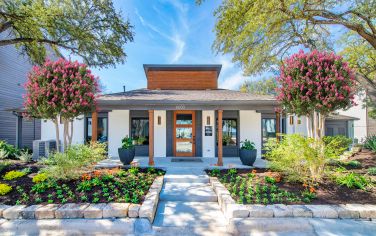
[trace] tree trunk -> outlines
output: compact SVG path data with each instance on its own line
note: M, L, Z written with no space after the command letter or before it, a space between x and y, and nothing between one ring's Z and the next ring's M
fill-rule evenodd
M60 152L60 142L59 133L59 129L58 118L54 118L56 119L53 119L54 125L55 123L56 135L56 148L57 152Z
M63 136L64 144L64 152L67 148L68 142L67 138L68 126L68 121L64 119L63 123L64 127L63 126L64 130Z
M74 120L72 120L68 123L70 123L70 135L68 132L68 144L70 147L72 143L73 131L73 124Z

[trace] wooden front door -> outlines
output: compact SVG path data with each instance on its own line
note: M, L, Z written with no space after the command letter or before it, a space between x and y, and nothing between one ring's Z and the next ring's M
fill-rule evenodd
M191 157L195 156L195 111L174 111L174 116L173 123L174 121L173 130L173 139L174 141L173 146L174 156L178 156Z

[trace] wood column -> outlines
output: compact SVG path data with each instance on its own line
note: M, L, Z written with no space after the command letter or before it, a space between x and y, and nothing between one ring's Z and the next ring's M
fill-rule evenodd
M154 110L149 110L149 162L149 166L154 166Z
M218 156L217 165L219 166L223 166L223 140L222 142L223 137L222 128L222 124L223 110L218 110Z
M281 137L280 135L281 131L280 121L281 115L280 117L280 112L276 112L276 134L277 142L279 142Z
M98 114L96 111L92 113L92 124L91 122L92 128L92 135L91 140L92 142L96 142L98 137L97 138L98 130Z

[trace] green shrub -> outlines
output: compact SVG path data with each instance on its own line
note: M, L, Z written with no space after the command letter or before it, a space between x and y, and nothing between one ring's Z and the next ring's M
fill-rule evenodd
M121 140L122 142L122 148L125 149L130 149L134 147L133 143L133 139L127 136L125 137Z
M0 173L9 166L11 165L11 163L7 161L0 161Z
M325 145L325 154L327 157L334 158L338 158L348 149L352 142L352 139L344 136L339 135L337 136L326 136L322 138L323 141Z
M280 172L284 174L286 180L294 182L305 182L313 185L320 181L324 175L325 167L329 159L325 155L324 147L323 143L312 138L307 138L297 134L292 134L290 135L284 135L282 140L279 143L274 140L270 140L266 145L266 151L265 158L269 161L269 165L272 170Z
M337 184L344 185L348 187L349 188L358 188L363 190L367 189L365 188L370 185L370 181L362 175L351 172L346 174L341 174L336 177L336 180Z
M355 160L351 160L351 161L345 163L346 166L353 168L359 168L361 167L361 163L360 162Z
M37 183L43 182L48 178L47 174L43 173L39 173L33 177L32 182Z
M49 178L58 179L76 179L82 175L86 171L92 168L95 163L105 158L106 150L106 144L102 143L92 143L88 145L73 145L67 149L64 153L56 153L50 156L48 162L49 166L42 170Z
M212 169L210 172L210 176L214 177L218 177L220 174L220 169L216 168Z
M12 187L6 184L0 183L0 195L2 195L2 196L7 194L8 193L12 190Z
M364 140L364 144L363 147L373 151L374 152L376 152L376 135L371 136L367 137L365 141Z
M17 159L18 159L24 162L30 162L32 159L32 155L29 151L25 150L21 151L20 150L19 154L17 154L15 155Z
M8 152L6 150L2 149L0 149L0 160L6 159L8 156Z
M17 171L13 170L8 172L4 175L3 179L4 177L4 180L11 180L25 176L27 173L23 171Z
M371 175L375 176L376 174L376 167L372 167L368 169L368 174Z
M0 140L0 150L3 150L3 154L7 154L6 158L14 158L16 154L20 153L19 152L19 150L12 145L7 143L6 141Z

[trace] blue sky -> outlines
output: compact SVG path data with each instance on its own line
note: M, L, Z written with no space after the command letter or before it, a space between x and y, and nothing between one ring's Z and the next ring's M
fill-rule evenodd
M196 5L194 0L114 0L115 7L122 11L124 17L128 18L134 27L135 36L133 42L125 45L125 50L127 54L127 60L125 64L119 64L116 68L100 69L93 69L94 73L99 76L104 87L104 93L121 92L125 84L127 90L142 88L146 87L146 79L143 68L143 64L222 64L222 70L219 79L219 87L229 89L237 89L246 79L253 80L271 76L271 73L265 73L257 76L245 77L240 67L231 62L231 55L216 54L212 49L212 45L215 38L214 28L215 20L213 13L222 0L206 0L201 6ZM330 26L330 30L333 38L342 34L343 28L338 26Z
M147 64L222 64L222 69L219 80L219 84L220 88L237 89L245 79L240 68L231 62L231 55L216 55L212 48L212 44L215 38L214 29L215 20L213 12L219 4L219 0L211 1L206 1L198 7L193 0L188 1L166 0L125 0L114 0L115 7L122 10L124 16L129 18L134 27L135 36L133 42L126 45L125 50L128 56L125 64L119 65L115 68L103 69L93 69L94 73L99 76L105 87L105 92L119 92L123 90L123 84L129 90L146 87L146 79L142 65ZM256 79L256 77L248 77L246 78Z

